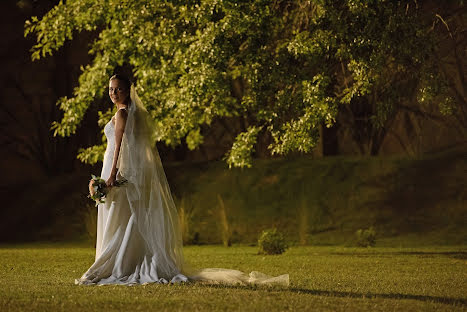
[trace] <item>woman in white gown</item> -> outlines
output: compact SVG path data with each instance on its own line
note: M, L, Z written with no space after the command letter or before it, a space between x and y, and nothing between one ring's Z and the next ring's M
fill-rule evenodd
M122 75L115 75L110 78L109 87L109 96L117 108L117 113L105 126L104 131L107 139L107 143L101 175L110 189L103 204L98 205L97 239L95 261L80 279L75 280L75 284L120 284L167 283L186 282L192 280L214 283L241 284L270 284L289 285L289 278L287 274L276 277L268 276L258 272L253 272L248 275L236 270L224 269L204 269L190 274L186 272L182 252L182 243L177 213L157 150L151 147L151 137L156 132L152 129L149 115L142 104L129 80ZM114 187L115 181L126 178L124 186ZM89 192L93 192L91 182Z

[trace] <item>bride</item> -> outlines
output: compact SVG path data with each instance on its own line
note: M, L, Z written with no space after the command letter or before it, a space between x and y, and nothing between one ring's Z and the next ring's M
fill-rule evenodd
M151 137L154 133L149 115L136 94L135 89L127 77L120 75L113 75L109 82L109 95L118 111L104 127L107 143L101 175L109 189L104 202L98 205L97 239L95 261L82 277L74 281L78 284L124 284L128 285L148 283L172 283L194 281L212 283L239 284L262 284L289 285L289 274L273 277L257 272L252 272L248 275L240 271L227 269L205 269L195 272L187 272L182 253L182 242L177 213L157 150L151 146ZM124 179L129 181L122 186L114 187L117 181ZM92 179L89 185L90 194L94 192Z

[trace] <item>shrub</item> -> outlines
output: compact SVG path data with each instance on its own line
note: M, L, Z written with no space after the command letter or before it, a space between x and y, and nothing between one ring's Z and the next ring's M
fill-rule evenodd
M288 247L282 234L275 228L272 229L264 230L261 234L258 240L259 250L259 254L270 254L268 255L277 254L282 254Z
M374 246L376 242L376 233L373 227L372 226L367 229L364 230L360 229L356 232L357 238L357 245L363 247L365 247Z

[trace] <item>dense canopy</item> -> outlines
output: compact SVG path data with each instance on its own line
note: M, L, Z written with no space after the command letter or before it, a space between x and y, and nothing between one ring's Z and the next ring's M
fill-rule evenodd
M80 31L93 31L99 34L88 51L94 56L92 62L84 68L72 98L61 98L58 103L63 113L63 119L53 124L55 135L68 136L75 133L89 107L104 95L108 82L116 67L126 65L132 69L138 92L157 125L156 140L175 146L184 140L191 150L203 143L203 130L217 118L235 117L243 120L244 130L240 132L225 158L230 166L250 166L258 135L265 132L270 135L269 153L283 155L294 151L310 152L318 140L320 126L333 126L339 109L354 101L370 101L374 104L373 123L382 125L395 104L417 98L421 101L429 100L433 92L440 93L440 83L432 60L434 40L429 28L433 21L424 21L417 1L317 0L313 1L265 0L200 0L196 1L156 0L104 0L63 0L41 18L33 17L25 24L25 34L37 35L37 43L32 50L32 59L39 59L53 53ZM93 164L102 158L103 145L80 150L79 159ZM101 126L108 121L111 111L99 112Z

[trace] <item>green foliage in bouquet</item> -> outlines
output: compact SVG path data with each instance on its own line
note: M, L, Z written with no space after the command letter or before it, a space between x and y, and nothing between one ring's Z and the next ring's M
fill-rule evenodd
M360 229L356 231L357 241L357 245L361 247L371 247L375 246L376 242L376 232L375 230L372 226L367 229L363 230L364 229Z
M287 243L286 243L282 233L275 228L271 228L273 229L268 229L263 231L260 236L258 240L259 250L259 254L266 254L271 255L278 254L282 254L288 247Z

